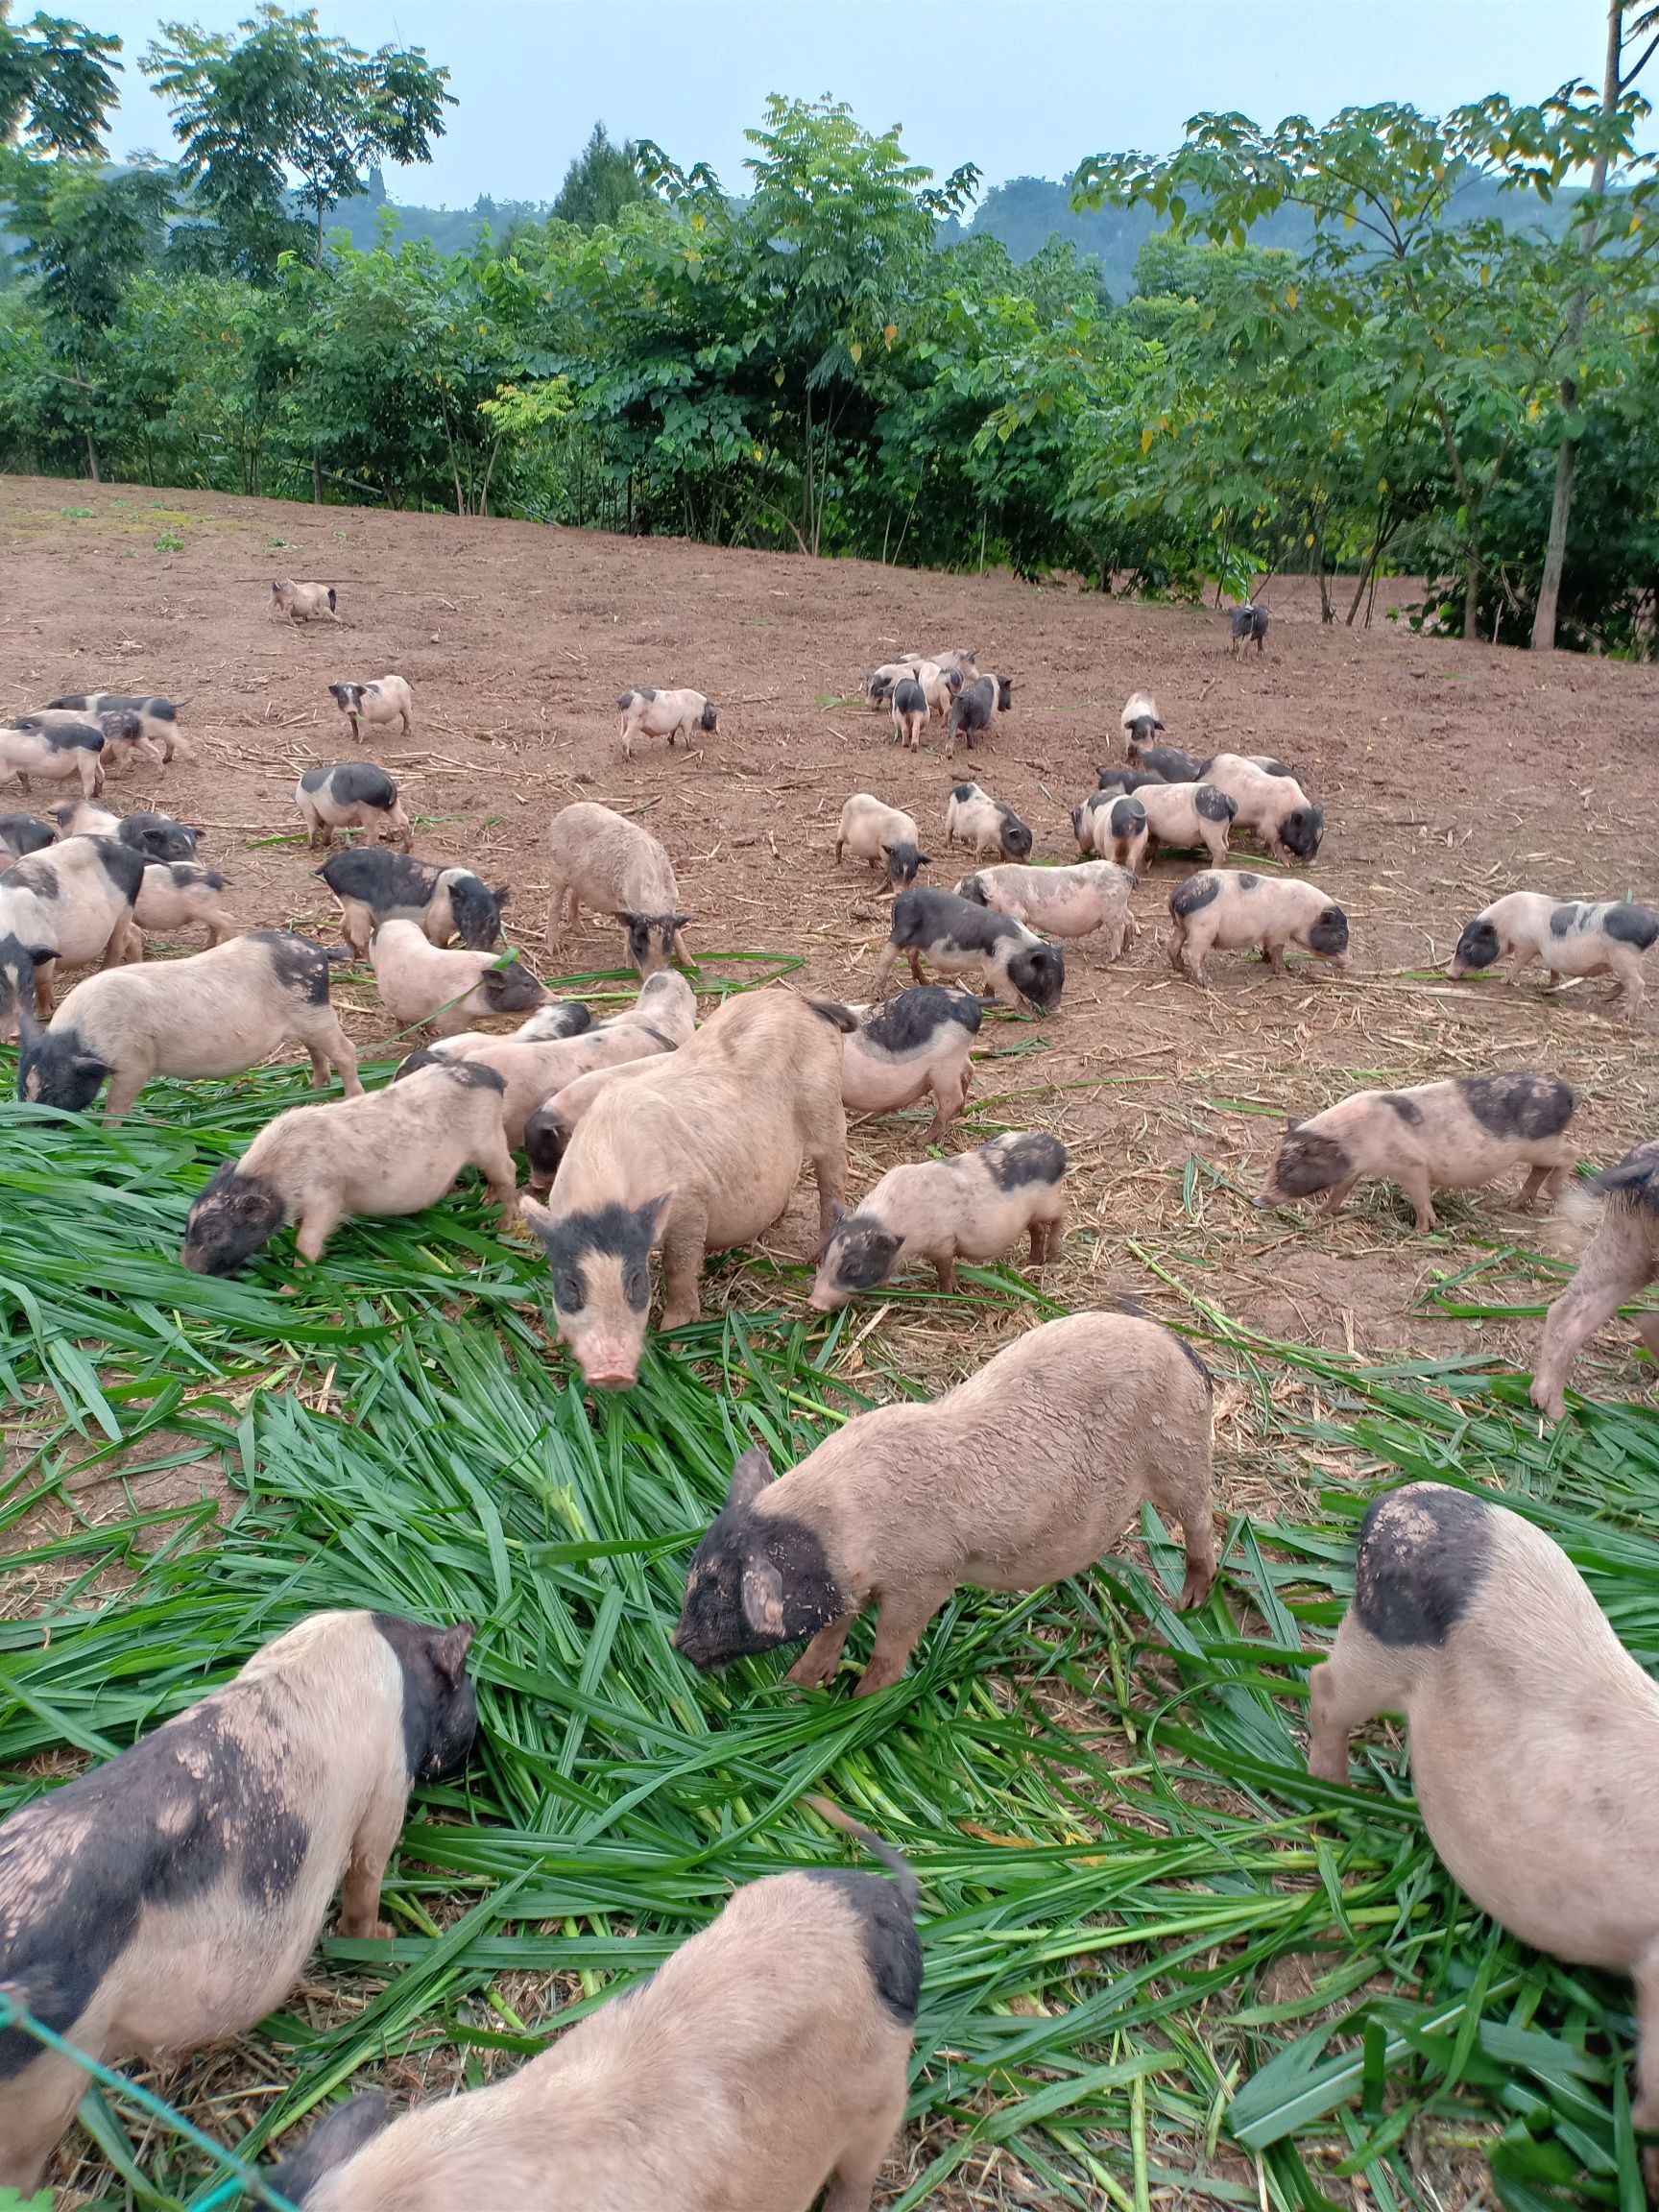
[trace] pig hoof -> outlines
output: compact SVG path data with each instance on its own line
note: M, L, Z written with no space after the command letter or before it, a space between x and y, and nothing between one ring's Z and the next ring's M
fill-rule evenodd
M662 1333L667 1334L691 1325L699 1318L700 1309L697 1305L683 1306L665 1306L662 1311L661 1326Z
M1177 1604L1177 1610L1190 1611L1203 1603L1208 1597L1214 1581L1214 1569L1189 1568Z
M810 1665L804 1659L789 1670L786 1678L792 1685L806 1689L826 1689L833 1679L839 1668L839 1660L830 1665L815 1663Z

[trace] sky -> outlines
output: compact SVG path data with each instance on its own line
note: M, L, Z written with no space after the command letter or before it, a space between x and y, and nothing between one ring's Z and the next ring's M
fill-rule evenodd
M1600 80L1606 0L319 0L323 28L369 50L387 41L421 45L448 70L457 106L431 165L386 172L389 197L413 204L465 207L486 193L497 200L548 201L598 118L614 137L651 137L684 167L706 158L730 189L744 189L745 129L758 121L767 93L845 98L869 129L903 125L905 151L942 174L975 161L987 185L1023 175L1062 178L1092 151L1171 148L1191 113L1235 108L1262 123L1299 112L1320 121L1342 107L1401 98L1434 112L1495 90L1535 101L1573 76ZM121 0L80 0L71 12L126 39L126 94L111 137L115 155L173 151L168 116L134 67L161 12ZM229 30L252 7L179 2L167 14Z

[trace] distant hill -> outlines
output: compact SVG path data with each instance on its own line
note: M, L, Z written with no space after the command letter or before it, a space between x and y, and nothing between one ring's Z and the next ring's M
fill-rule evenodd
M470 209L430 208L389 202L380 171L371 170L369 193L341 203L329 215L327 228L348 231L352 246L360 251L373 251L378 243L382 210L389 207L396 222L394 246L406 240L428 239L445 254L467 251L475 245L486 225L498 240L520 220L544 220L549 204L512 201L499 203L483 194Z

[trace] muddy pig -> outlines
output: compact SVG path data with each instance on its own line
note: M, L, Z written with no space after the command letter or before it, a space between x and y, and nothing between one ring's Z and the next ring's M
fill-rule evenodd
M842 1083L843 1106L855 1113L877 1115L900 1111L931 1093L935 1110L925 1142L939 1143L950 1121L962 1110L972 1078L970 1049L982 1025L982 1009L976 997L953 994L938 985L904 990L875 1014L861 1014L857 1028L845 1040Z
M339 711L349 720L353 742L359 739L363 729L396 725L396 734L413 734L413 689L403 677L394 674L370 682L336 682L327 686Z
M1028 1237L1032 1266L1059 1258L1065 1214L1066 1148L1057 1139L1043 1133L1008 1132L971 1151L941 1161L901 1165L887 1172L852 1212L843 1208L820 1256L808 1305L813 1311L835 1311L856 1294L887 1283L907 1262L929 1261L942 1293L955 1290L957 1261L979 1264L998 1258L1022 1238Z
M1138 748L1151 748L1166 728L1156 703L1149 693L1138 690L1127 700L1120 716L1120 726L1132 758Z
M270 2178L303 2212L451 2212L475 2197L483 2175L496 2202L518 2212L869 2212L877 2177L902 2121L923 1960L913 1921L918 1887L902 1857L838 1811L812 1800L887 1863L899 1879L824 1866L774 1874L738 1887L710 1924L561 2035L527 2065L484 2089L425 2104L386 2127L379 2092L336 2107Z
M505 883L492 891L477 875L466 867L440 868L406 854L360 846L332 855L316 873L325 881L341 908L343 940L358 958L367 956L373 929L388 919L415 921L430 943L441 948L450 946L458 936L464 949L486 951L500 944L500 915L511 895Z
M819 1192L819 1236L827 1236L845 1193L846 1155L841 1039L855 1023L845 1007L811 1002L779 987L731 997L680 1050L605 1087L577 1125L546 1209L527 1200L524 1217L546 1248L559 1328L589 1384L601 1388L632 1387L644 1343L651 1292L649 1254L661 1245L663 1267L662 1329L675 1330L696 1319L705 1255L750 1242L786 1212L804 1163L810 1162Z
M1054 868L998 866L982 869L957 882L956 894L1054 937L1073 940L1104 929L1106 958L1117 959L1139 929L1128 903L1136 876L1108 860L1094 859L1071 867Z
M1222 869L1198 873L1186 878L1170 895L1169 909L1173 926L1165 944L1171 965L1203 987L1205 962L1212 948L1232 950L1260 946L1270 969L1284 974L1286 948L1295 945L1330 960L1340 974L1350 965L1348 922L1344 912L1314 885L1304 880L1262 877L1250 872Z
M358 762L310 768L302 773L296 787L295 801L308 830L308 847L330 846L335 829L357 827L387 835L407 854L412 844L412 827L393 778L383 769L372 763Z
M504 1085L493 1070L471 1062L438 1062L381 1091L287 1110L261 1129L239 1160L225 1163L190 1209L180 1260L197 1273L232 1275L286 1223L297 1224L297 1256L305 1262L318 1262L334 1231L347 1216L396 1217L421 1212L445 1197L465 1166L475 1166L486 1176L489 1201L500 1207L504 1226L517 1212L516 1172L501 1125Z
M993 800L976 782L963 781L952 787L946 810L946 833L948 845L959 840L973 847L976 855L998 854L1008 860L1024 861L1032 852L1032 833L1009 805Z
M1624 1007L1633 1016L1641 1009L1645 988L1641 959L1659 937L1659 913L1633 902L1559 902L1537 893L1518 892L1504 896L1481 911L1462 931L1449 972L1459 979L1507 957L1511 983L1534 959L1543 963L1551 989L1563 977L1611 974L1617 981Z
M44 1791L0 1825L0 1974L44 2024L103 2063L157 2062L249 2031L293 1989L342 1881L338 1934L358 1940L392 1933L378 1922L381 1878L400 1834L411 1785L460 1771L475 1740L477 1708L466 1666L471 1627L441 1629L385 1613L316 1613L263 1647L230 1681L106 1763ZM76 2062L14 2029L0 2034L0 2185L31 2194L88 2083Z
M1234 830L1254 831L1267 853L1282 852L1296 859L1310 860L1316 856L1324 830L1324 811L1308 798L1300 783L1284 768L1267 769L1246 757L1222 754L1204 764L1202 781L1228 794L1235 801Z
M223 1078L242 1074L290 1044L301 1045L312 1061L313 1082L321 1088L332 1067L348 1095L361 1094L355 1052L329 999L329 954L306 938L258 930L182 959L108 970L79 982L66 996L45 1032L26 1020L19 1067L19 1096L70 1111L88 1110L106 1078L111 1080L106 1120L119 1121L146 1083L162 1076L185 1079Z
M383 923L373 934L369 952L383 1004L401 1029L429 1023L440 1038L467 1029L475 1019L524 1011L545 1002L547 991L517 955L436 948L413 921L394 920Z
M91 724L77 722L42 729L0 728L0 782L12 778L26 794L32 791L34 781L54 782L77 780L84 797L91 800L103 794L105 777L101 757L106 742L102 732Z
M338 624L337 596L334 587L320 583L278 579L272 582L271 616L285 616L298 624L325 616Z
M1154 854L1160 845L1185 850L1202 846L1209 854L1213 864L1218 867L1226 855L1229 832L1237 808L1231 796L1207 783L1177 782L1144 786L1134 795L1134 802L1144 810L1147 827L1146 852ZM1139 873L1140 854L1127 863Z
M912 887L895 900L888 944L883 949L875 978L877 997L883 996L899 954L906 953L914 981L926 982L921 964L924 955L945 974L979 974L998 1001L1019 1011L1022 1001L1046 1014L1059 1003L1065 981L1064 956L1059 948L1046 944L1022 925L948 891Z
M555 958L562 952L565 928L578 926L583 905L624 924L628 959L645 976L683 957L680 937L693 917L683 911L673 866L663 846L645 829L597 803L578 802L560 809L548 830L551 872L547 949Z
M1659 1142L1649 1142L1631 1150L1618 1165L1596 1178L1592 1188L1605 1197L1599 1222L1570 1284L1549 1309L1531 1395L1532 1404L1551 1420L1560 1420L1565 1412L1564 1384L1577 1353L1590 1336L1659 1276ZM1632 1322L1651 1358L1659 1362L1659 1310L1637 1314Z
M1085 1571L1130 1527L1143 1500L1181 1526L1188 1561L1182 1606L1201 1603L1214 1580L1210 1377L1196 1354L1169 1331L1138 1314L1085 1312L1032 1329L935 1403L899 1403L854 1416L776 1481L763 1449L752 1448L736 1463L725 1506L693 1556L674 1645L701 1671L811 1637L788 1679L807 1688L830 1682L854 1621L875 1599L881 1609L872 1657L857 1693L865 1695L897 1682L928 1622L962 1582L999 1592L1033 1591Z
M716 733L718 708L701 692L687 688L665 690L641 688L625 691L615 701L622 716L620 733L624 757L631 757L635 739L639 735L666 737L670 750L678 736L689 750L694 733Z
M913 673L906 671L892 686L889 696L893 732L890 743L919 752L928 714L927 695Z
M867 793L854 793L843 805L835 844L835 864L839 867L845 851L873 867L882 868L893 890L903 890L915 881L919 868L932 863L920 848L920 833L913 817Z
M952 757L959 737L971 751L977 737L989 732L996 715L1011 710L1013 680L987 673L966 683L951 701L947 717L946 758Z
M1247 650L1249 641L1255 641L1259 656L1263 652L1269 618L1267 609L1248 602L1232 611L1230 656L1236 655L1241 643Z
M9 1034L32 990L37 1014L50 1012L53 985L60 970L142 957L142 941L132 916L146 867L143 856L114 838L79 837L19 858L0 878L0 1036Z
M142 735L159 752L163 762L171 762L175 757L189 757L190 751L177 729L180 703L160 696L98 693L60 696L48 703L47 712L66 712L96 717L112 712L136 714L140 723Z
M1629 2115L1636 2129L1659 2128L1659 1909L1651 1875L1659 1845L1659 1689L1624 1648L1568 1554L1545 1532L1494 1499L1438 1483L1413 1482L1374 1502L1363 1519L1356 1563L1356 1593L1329 1658L1310 1672L1310 1772L1323 1781L1348 1786L1349 1736L1379 1713L1400 1713L1407 1721L1410 1775L1426 1830L1445 1866L1476 1905L1527 1944L1576 1963L1635 1976L1640 2018L1639 2086ZM1659 2179L1651 2152L1646 2158L1649 2191Z
M224 896L229 881L223 874L192 862L147 863L134 907L134 919L141 931L174 931L201 925L206 927L209 947L218 946L236 933L237 924L226 906Z
M1091 795L1082 806L1071 810L1070 817L1080 852L1116 866L1137 880L1150 836L1146 811L1138 795L1125 794L1107 788Z
M1264 1203L1276 1205L1324 1192L1326 1214L1336 1212L1358 1180L1381 1177L1399 1183L1413 1205L1419 1234L1436 1228L1432 1190L1479 1188L1518 1166L1528 1169L1518 1202L1525 1208L1540 1191L1553 1198L1564 1189L1576 1154L1567 1129L1576 1104L1573 1091L1556 1077L1518 1071L1433 1082L1398 1092L1359 1092L1304 1121L1289 1121L1263 1192Z
M26 812L0 813L0 856L21 857L53 842L55 833L51 824Z

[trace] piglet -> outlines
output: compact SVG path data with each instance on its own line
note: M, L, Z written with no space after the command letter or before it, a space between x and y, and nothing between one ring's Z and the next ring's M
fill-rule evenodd
M1565 1187L1576 1154L1567 1130L1576 1103L1570 1086L1553 1076L1516 1071L1430 1083L1396 1092L1361 1091L1304 1121L1290 1120L1268 1177L1262 1200L1272 1206L1324 1192L1326 1214L1336 1212L1358 1180L1382 1177L1400 1184L1413 1205L1419 1234L1436 1227L1431 1190L1481 1187L1518 1166L1528 1170L1518 1203L1527 1207L1539 1192L1555 1197Z
M701 1671L810 1637L789 1680L812 1688L832 1679L853 1623L873 1599L881 1607L872 1656L857 1692L863 1696L897 1682L928 1622L961 1582L1001 1592L1033 1591L1084 1571L1126 1531L1144 1500L1182 1527L1188 1564L1182 1605L1202 1602L1216 1571L1212 1515L1211 1380L1198 1356L1169 1331L1135 1313L1077 1313L1029 1331L935 1403L901 1402L854 1416L776 1481L764 1450L753 1448L737 1460L724 1508L695 1551L673 1644Z
M1156 744L1131 736L1128 743L1129 758L1133 765L1166 782L1190 782L1201 780L1204 763L1199 757L1180 748Z
M1230 656L1236 655L1241 643L1248 651L1248 643L1254 640L1259 656L1264 651L1264 640L1268 626L1268 610L1247 601L1232 612Z
M680 910L681 899L673 866L665 848L644 828L596 802L576 802L560 809L549 828L551 875L546 948L555 959L563 952L565 929L578 926L584 905L623 924L628 957L642 976L651 974L683 956L681 937L693 916Z
M196 830L156 810L139 808L121 818L115 833L119 841L144 855L147 861L168 863L192 860L197 853L199 834Z
M439 1629L387 1613L316 1613L262 1647L230 1681L108 1761L37 1795L0 1826L0 1983L17 1990L36 2017L97 2061L156 2063L248 2032L293 1989L342 1882L338 1934L360 1940L392 1934L378 1919L382 1875L398 1839L412 1784L459 1772L474 1742L478 1713L466 1664L472 1628ZM0 2186L31 2195L88 2083L77 2062L15 2029L0 2032Z
M1659 1895L1651 1878L1659 1848L1659 1688L1625 1649L1566 1551L1526 1518L1482 1493L1416 1481L1376 1500L1364 1515L1356 1560L1355 1596L1328 1658L1310 1672L1310 1772L1323 1782L1348 1786L1350 1735L1381 1712L1406 1718L1412 1786L1430 1841L1471 1901L1527 1944L1580 1964L1634 1976L1640 2023L1638 2086L1628 2116L1636 2130L1659 2128ZM1652 2152L1645 2154L1649 2191L1659 2182Z
M1111 864L1136 881L1150 837L1146 808L1138 796L1106 787L1090 796L1083 805L1070 812L1080 853Z
M820 1800L811 1800L882 1858L899 1879L827 1866L775 1873L737 1888L709 1925L566 2031L528 2064L485 2089L426 2103L387 2127L379 2093L336 2107L270 2178L303 2212L455 2212L486 2185L493 2201L513 2212L869 2212L876 2181L903 2118L923 1959L913 1921L918 1885L900 1854Z
M1222 753L1204 764L1202 781L1228 794L1235 802L1234 830L1254 832L1267 853L1281 853L1293 859L1310 861L1316 856L1324 833L1324 814L1281 762L1265 765L1252 757Z
M77 837L18 858L0 878L0 1034L7 1034L18 1011L32 994L37 1015L50 1012L53 987L60 969L116 963L142 957L142 939L132 917L146 868L143 856L116 838Z
M941 1292L955 1290L957 1262L982 1263L996 1259L1021 1238L1028 1237L1032 1266L1058 1259L1064 1225L1067 1154L1058 1139L1043 1133L1008 1132L971 1151L945 1160L901 1165L886 1173L853 1212L843 1208L822 1251L808 1305L813 1311L836 1311L857 1293L885 1284L907 1262L926 1260L933 1265Z
M441 868L405 854L365 845L334 854L316 873L325 882L340 907L342 939L357 958L367 957L373 931L383 922L396 919L416 922L431 944L444 949L458 939L466 950L490 950L501 942L501 914L512 894L504 883L492 890L472 870L459 866Z
M1138 748L1149 748L1156 743L1166 727L1156 702L1148 692L1138 690L1130 696L1121 712L1120 726L1132 759Z
M851 1112L875 1116L901 1111L931 1094L936 1111L924 1142L931 1145L940 1142L950 1120L963 1109L972 1077L971 1049L982 1024L982 1009L977 998L928 984L902 992L876 1012L861 1014L856 1029L845 1039L842 1079L843 1104Z
M988 673L964 684L950 703L948 713L946 757L952 757L959 737L971 751L978 737L989 733L996 715L1011 710L1013 680Z
M295 790L295 802L306 826L308 847L330 846L335 829L357 827L387 835L407 854L412 844L412 828L394 779L373 763L354 762L310 768L302 772Z
M369 952L383 1004L402 1029L429 1023L440 1038L467 1029L474 1019L523 1011L542 1004L548 993L520 959L492 952L439 949L412 920L389 920L373 930Z
M840 865L844 852L884 872L895 893L913 884L920 868L932 862L921 850L920 831L913 817L867 793L855 793L845 802L838 825L834 853L836 867Z
M106 781L102 762L105 740L102 731L87 723L74 722L48 728L0 728L0 782L13 778L25 793L30 793L35 780L47 782L77 781L84 799L101 796Z
M147 864L132 915L141 932L176 931L198 926L206 926L209 947L219 946L236 933L237 926L224 900L229 881L223 874L190 861Z
M926 982L921 961L924 955L945 974L978 974L1000 1002L1018 1011L1023 1002L1046 1014L1057 1006L1065 985L1065 956L1058 947L1046 945L1022 925L948 891L914 887L899 895L894 903L889 938L878 962L875 982L878 998L883 995L900 953L906 954L914 980Z
M92 713L75 709L37 709L16 718L15 727L28 733L91 727L102 733L104 744L100 758L105 772L115 773L132 766L141 755L160 768L167 757L161 746L147 734L143 716L130 708L108 708Z
M348 719L354 743L360 738L362 729L393 728L398 735L414 733L412 685L399 675L392 674L370 682L341 682L327 686L340 713Z
M1451 975L1459 979L1507 958L1511 983L1535 959L1543 964L1551 989L1563 978L1610 974L1616 979L1625 1009L1634 1016L1641 1009L1645 988L1641 958L1659 938L1659 913L1634 902L1560 902L1537 893L1516 892L1501 898L1478 914L1460 934L1451 966Z
M888 694L893 729L890 743L919 752L928 716L928 697L913 671L907 669L892 685Z
M0 814L0 856L19 857L39 850L53 842L55 833L51 824L28 813L9 812Z
M191 751L178 732L178 719L180 704L163 696L98 693L60 696L49 702L46 712L63 712L96 718L110 712L137 715L143 736L159 754L164 762L171 762L176 757L188 757Z
M1173 924L1165 947L1173 967L1203 988L1205 961L1212 948L1232 950L1259 945L1270 969L1284 974L1286 948L1295 945L1330 960L1339 973L1346 973L1350 962L1348 923L1344 911L1307 880L1262 877L1247 871L1213 870L1188 877L1171 894L1168 905Z
M490 1199L510 1222L517 1209L516 1172L502 1128L504 1085L493 1069L467 1062L438 1062L383 1090L326 1104L291 1108L262 1127L240 1159L223 1166L190 1209L181 1258L196 1273L232 1275L285 1224L297 1223L297 1255L306 1262L318 1262L334 1231L349 1214L393 1218L423 1211L445 1195L464 1167L476 1166L487 1178Z
M285 617L297 624L325 617L338 624L337 594L334 587L321 583L276 579L271 584L272 598L270 612L271 617Z
M1143 809L1146 825L1145 852L1155 854L1160 844L1184 851L1201 847L1209 853L1212 864L1218 867L1226 856L1229 831L1238 809L1234 798L1211 784L1199 782L1174 782L1142 787L1131 802ZM1139 874L1142 854L1137 853L1122 863Z
M1017 862L1025 861L1032 852L1032 834L1010 805L993 800L976 782L963 781L952 787L946 810L946 833L948 845L960 840L980 855L990 854Z
M700 692L689 688L663 690L642 688L626 690L615 702L622 714L620 734L624 757L631 757L635 739L640 735L666 737L670 750L678 736L689 750L695 733L714 733L718 727L716 705Z
M1565 1411L1564 1385L1577 1353L1590 1336L1659 1276L1659 1142L1650 1141L1630 1150L1619 1164L1597 1178L1593 1188L1605 1198L1599 1225L1570 1284L1549 1309L1540 1354L1530 1395L1533 1405L1551 1419L1560 1421ZM1659 1362L1659 1310L1637 1313L1632 1323L1651 1358Z
M1116 960L1139 929L1130 908L1130 895L1138 878L1108 859L1094 859L1071 867L1045 868L1006 865L981 869L956 883L955 893L1053 937L1070 940L1103 930L1105 957Z

